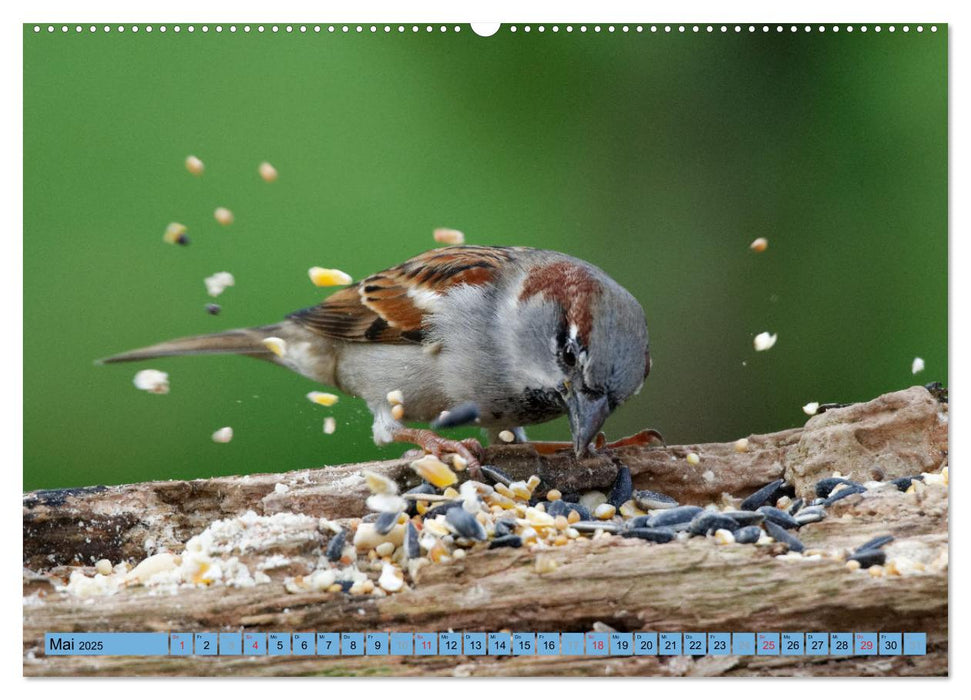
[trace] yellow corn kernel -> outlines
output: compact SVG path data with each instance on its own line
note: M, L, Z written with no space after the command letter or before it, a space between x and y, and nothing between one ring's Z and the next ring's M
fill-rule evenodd
M686 461L690 464L694 466L700 464L700 458L698 454L693 452L689 452L686 456Z
M750 245L751 250L758 253L763 252L768 248L768 240L763 237L759 237L753 241Z
M399 421L404 418L405 410L404 406L401 404L397 404L392 407L390 412L391 416L394 420Z
M458 230L446 228L436 228L433 232L433 238L438 243L450 245L462 245L465 241L464 233Z
M204 165L203 161L194 155L189 155L185 161L185 168L192 174L198 176L204 172Z
M273 182L277 180L278 176L277 170L268 162L264 161L259 166L258 171L262 179L267 182Z
M443 488L455 484L458 480L457 475L446 465L432 455L428 455L418 460L411 462L410 466L417 474L437 488Z
M541 479L535 474L530 476L526 483L526 486L531 493L541 483Z
M274 354L279 357L283 357L286 352L287 344L285 340L277 337L268 337L261 340L262 344Z
M392 406L402 404L404 403L403 391L399 390L389 391L386 397L388 403L392 405Z
M340 286L351 284L353 280L347 273L337 269L329 269L318 267L313 267L309 269L308 274L314 285L319 287Z
M562 499L562 494L559 490L555 489L550 489L552 490L548 491L546 497L548 501L554 501Z
M185 225L177 222L171 222L166 228L163 239L166 243L185 245L188 243L188 239L185 235L187 228Z
M232 211L225 207L219 207L214 210L214 217L217 222L223 226L227 226L233 223L234 217Z
M568 523L572 524L580 521L581 517L578 511L574 510L570 510L567 516Z

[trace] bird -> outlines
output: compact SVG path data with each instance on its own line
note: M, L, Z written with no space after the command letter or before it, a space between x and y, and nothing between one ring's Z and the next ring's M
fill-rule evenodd
M429 429L407 427L407 422L431 422L462 406L458 413L471 413L493 442L507 429L518 443L526 441L525 427L568 415L572 441L567 444L579 459L590 455L608 415L641 389L652 365L645 312L635 297L597 266L560 252L526 247L456 245L430 250L333 293L317 305L291 313L280 323L177 339L107 357L99 363L108 364L184 355L237 354L268 361L364 400L373 416L372 437L378 446L396 442L410 443L433 455L458 454L466 460L473 476L479 472L482 444L475 439L450 440ZM389 403L389 392L399 392L404 416ZM264 341L270 337L284 340L275 354Z

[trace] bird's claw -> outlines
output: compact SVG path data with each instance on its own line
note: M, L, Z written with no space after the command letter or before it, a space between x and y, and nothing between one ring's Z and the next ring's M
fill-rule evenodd
M658 431L651 429L647 429L612 442L607 442L604 432L598 433L593 443L593 448L598 451L606 449L610 450L630 446L645 446L655 442L666 444L662 436ZM573 449L572 443L564 442L532 442L531 444L538 454L548 456L560 451Z
M437 459L442 459L443 455L450 453L457 454L466 461L469 474L472 478L478 480L481 476L480 462L483 452L483 446L473 438L468 438L460 441L442 437L430 430L405 428L396 432L394 436L395 441L415 444L426 453L434 455Z

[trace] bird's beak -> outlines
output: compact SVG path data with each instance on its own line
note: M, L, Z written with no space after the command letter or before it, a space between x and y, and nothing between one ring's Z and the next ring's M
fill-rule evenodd
M610 412L607 397L601 396L592 398L583 393L570 387L567 391L564 398L567 405L574 449L577 457L583 457L588 454L590 444L603 425Z

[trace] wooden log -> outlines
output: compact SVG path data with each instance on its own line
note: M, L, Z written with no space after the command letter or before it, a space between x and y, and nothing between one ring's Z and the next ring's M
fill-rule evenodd
M889 484L833 504L825 521L805 527L799 537L821 556L780 556L782 546L718 545L705 537L662 545L614 537L579 541L547 551L471 549L465 558L422 568L411 588L387 597L320 592L287 593L282 572L270 572L270 582L246 588L219 586L178 589L174 594L134 586L95 600L54 591L72 565L102 559L139 561L147 545L178 550L213 521L252 510L262 515L292 512L334 519L361 517L366 491L360 469L381 471L407 487L416 480L404 460L277 474L31 493L24 496L24 673L30 675L947 675L947 488L929 485L904 494ZM503 630L585 632L604 626L621 631L915 631L929 635L926 657L472 657L102 657L44 657L44 631L384 631ZM490 449L489 461L516 476L536 472L549 484L578 490L609 487L619 461L631 468L636 486L667 492L683 502L712 502L727 493L741 496L784 474L801 493L833 468L866 481L939 468L947 459L947 409L922 388L917 387L812 418L805 428L748 438L749 451L737 452L733 443L671 447L628 447L578 465L570 455L538 456L525 445ZM875 577L847 569L840 555L875 535L894 534L887 554L922 566L908 575ZM250 565L285 551L292 565L311 568L325 541L312 529L290 542L282 538L251 554ZM883 441L842 439L848 433L871 434L879 427ZM690 450L702 459L694 468L682 458ZM871 472L875 460L883 472Z

